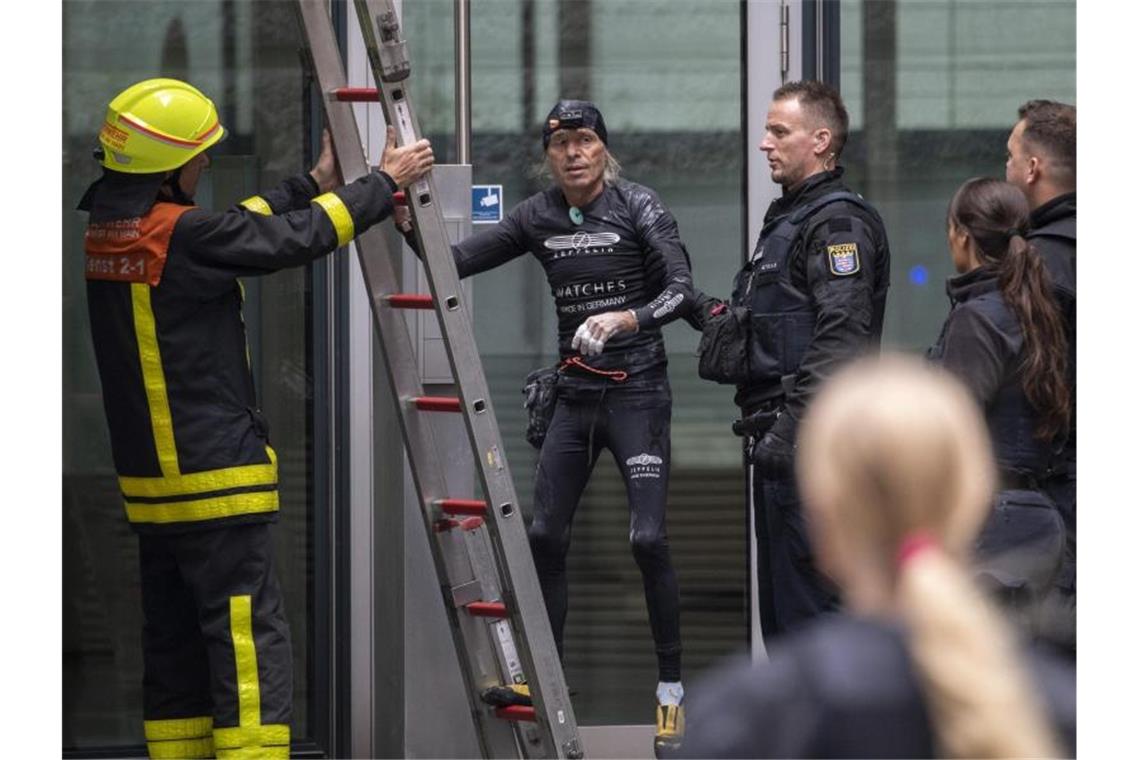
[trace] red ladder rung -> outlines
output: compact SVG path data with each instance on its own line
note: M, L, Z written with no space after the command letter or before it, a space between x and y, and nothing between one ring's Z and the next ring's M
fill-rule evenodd
M483 516L486 514L486 502L481 500L465 499L440 499L436 503L440 510L445 513L451 515L460 515Z
M496 717L506 720L537 722L535 708L531 706L513 705L501 707L495 709Z
M394 308L419 309L425 309L429 310L434 308L434 300L431 295L423 294L394 294L388 296L387 300L390 306Z
M379 89L372 87L344 87L334 89L332 92L334 99L340 102L379 102Z
M484 526L484 521L482 517L472 516L473 517L468 517L460 521L460 526L463 530L468 532L476 530Z
M498 602L472 602L465 607L469 614L477 617L498 618L506 618L508 615L505 604Z
M393 201L395 205L406 206L407 204L407 199L406 194L402 189L393 193Z
M417 409L424 411L434 411L457 412L462 411L460 400L456 397L442 397L422 396L424 397L414 397L413 402Z

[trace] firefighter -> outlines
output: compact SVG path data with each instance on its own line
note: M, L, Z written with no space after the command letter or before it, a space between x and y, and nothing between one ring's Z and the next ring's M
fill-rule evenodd
M292 691L290 637L280 589L274 573L269 528L278 512L278 471L267 425L255 398L242 313L241 276L256 276L306 264L337 249L391 213L393 192L422 176L434 163L427 140L397 149L392 128L379 170L346 185L339 182L328 133L314 168L220 214L194 206L195 189L209 162L206 151L226 136L213 102L187 82L160 78L136 83L111 100L100 135L104 175L90 187L79 206L90 214L85 243L89 316L115 465L129 523L139 535L143 611L143 726L151 757L289 756Z

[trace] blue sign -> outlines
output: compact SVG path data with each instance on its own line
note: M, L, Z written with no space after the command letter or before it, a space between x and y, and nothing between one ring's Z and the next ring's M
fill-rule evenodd
M472 223L499 223L502 219L503 193L501 185L472 185Z

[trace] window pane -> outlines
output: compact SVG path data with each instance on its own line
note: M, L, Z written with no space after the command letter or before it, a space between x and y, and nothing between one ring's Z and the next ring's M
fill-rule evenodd
M851 117L852 135L844 156L851 185L877 206L886 223L892 251L892 288L888 297L884 344L914 350L932 345L948 310L943 284L953 271L946 245L945 214L951 195L966 178L981 175L1004 178L1006 141L1022 102L1039 97L1075 104L1076 70L1075 3L1070 0L999 0L995 2L964 2L960 0L841 0L841 89Z
M222 209L303 169L307 136L303 110L304 82L298 55L299 35L292 2L141 2L114 0L74 0L64 4L64 104L63 459L63 749L142 744L140 609L137 542L126 522L112 462L88 323L83 271L83 236L87 215L74 209L86 187L100 175L92 154L108 101L126 86L149 77L168 76L189 80L214 100L230 135L210 152L214 162L201 183L196 202L205 208ZM314 416L325 412L313 409L310 276L305 269L245 280L245 318L259 401L271 425L273 443L279 458L281 517L274 531L278 566L293 638L295 697L293 738L308 738L313 700L311 641L314 501L312 485Z

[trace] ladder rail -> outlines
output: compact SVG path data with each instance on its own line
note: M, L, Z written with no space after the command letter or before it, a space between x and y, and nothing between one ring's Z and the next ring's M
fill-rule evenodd
M413 362L397 359L414 356L413 344L403 313L388 307L386 298L392 291L383 283L398 283L399 279L381 227L373 226L354 240L388 377L397 397L397 415L409 456L414 483L422 505L450 496L441 469L415 466L417 462L442 461L428 417L415 410L412 400L423 395L423 388ZM497 663L491 650L486 657L473 657L467 643L482 635L490 642L492 634L483 621L476 620L452 603L444 602L456 653L459 658L470 708L479 729L476 733L483 756L494 756L492 746L517 745L517 738L509 724L494 717L489 708L477 698L482 686L499 680ZM346 76L327 9L321 0L300 0L299 6L322 92L345 85ZM330 130L335 140L338 165L345 182L351 182L371 171L360 140L357 124L349 103L332 101L325 94L324 104ZM439 551L431 551L438 579L450 578ZM420 512L426 529L431 537L430 511L421 508ZM476 680L476 673L488 674L482 685ZM444 596L450 600L450 588L444 588Z
M529 678L539 723L549 732L555 746L550 748L556 757L580 757L581 743L525 531L519 504L507 464L465 301L462 294L431 172L407 192L421 257L435 303L448 359L463 403L465 421L472 448L478 455L476 468L489 503L487 525L495 537L496 558L505 571L501 577L503 599L507 602L514 630L522 632L517 643L519 654ZM405 86L410 73L397 13L391 0L354 0L387 122L396 126L400 145L420 138L419 124ZM507 545L524 549L509 551Z

